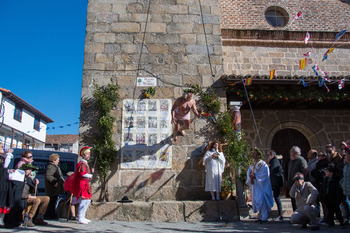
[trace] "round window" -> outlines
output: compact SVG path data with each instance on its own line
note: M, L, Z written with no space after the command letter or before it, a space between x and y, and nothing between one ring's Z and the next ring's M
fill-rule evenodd
M287 25L289 20L289 16L287 12L287 11L280 7L274 6L272 6L268 8L267 9L265 12L265 18L266 20L271 26L276 27L283 27Z

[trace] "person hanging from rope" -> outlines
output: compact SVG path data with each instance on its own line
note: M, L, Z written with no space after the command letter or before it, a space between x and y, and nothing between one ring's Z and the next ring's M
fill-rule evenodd
M202 117L201 116L201 115L198 111L196 106L196 102L193 98L194 89L186 89L183 96L176 99L173 105L171 110L172 118L172 123L174 124L174 128L173 137L174 141L177 141L177 134L179 133L183 136L185 136L185 130L189 129L191 122L190 117L190 113L191 109L198 118ZM180 124L182 124L181 128Z

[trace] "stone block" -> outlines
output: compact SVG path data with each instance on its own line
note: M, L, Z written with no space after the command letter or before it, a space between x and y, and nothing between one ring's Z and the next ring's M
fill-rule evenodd
M132 188L133 187L141 185L142 187L142 183L145 181L144 178L143 174L137 171L123 170L121 170L119 175L120 177L120 182L121 186L128 187Z
M96 43L86 42L85 45L85 52L90 53L100 53L104 52L104 44L102 43Z
M119 15L112 12L108 12L106 13L97 13L96 15L98 23L99 22L104 22L108 23L117 22L119 19Z
M110 31L110 24L106 23L102 22L104 23L98 22L100 23L88 23L86 27L86 32L89 33L100 32L104 32L106 33Z
M151 22L158 23L167 23L172 22L172 15L168 14L152 14L151 21Z
M101 63L97 64L84 64L84 70L101 70L101 71L105 70L105 64Z
M171 33L169 34L161 34L156 36L158 37L153 38L153 43L162 44L170 46L179 46L180 40L180 36L179 34Z
M148 22L146 31L149 33L166 33L167 24L165 23L158 23ZM141 23L141 28L144 29L145 27L145 23Z
M133 41L133 36L131 34L123 33L117 33L116 35L116 39L115 43L117 43L120 47L120 44L123 44L130 43L130 41Z
M90 3L92 2L88 3L88 12L111 12L112 10L112 4L106 3Z
M185 222L198 222L202 221L205 215L203 202L201 201L186 201L184 207L184 218Z
M126 14L127 12L126 7L127 9L127 5L124 3L113 3L112 6L112 12L118 15L121 14Z
M162 201L164 202L153 202L152 209L153 213L152 211L151 221L158 222L175 222L184 221L183 217L184 206L182 202L168 202Z
M166 32L170 34L172 33L176 33L183 34L181 33L189 34L193 32L193 28L192 23L183 23L179 24L177 23L168 23L167 26L167 30Z
M208 65L200 64L196 67L198 67L198 73L201 75L206 75L211 74L211 67L207 64Z
M181 38L181 43L186 44L194 44L192 45L196 44L196 34L181 34L180 40Z
M164 44L149 44L147 45L148 47L148 52L152 54L167 54L169 50L169 49L168 45Z
M152 8L151 6L150 13L153 14L166 14L167 12L167 6L163 4L155 4L155 6L154 4Z
M113 61L113 56L112 54L108 54L99 53L95 55L97 56L96 57L95 59L96 63L112 63Z
M116 40L115 34L113 33L95 33L94 36L94 42L110 43L114 43Z
M127 12L130 13L142 13L144 9L144 7L142 3L134 2L127 4Z
M188 7L190 6L186 5L174 5L172 6L168 6L167 9L167 13L172 14L183 14L187 15L188 13Z
M136 76L119 76L117 79L117 84L121 87L126 87L130 86L128 87L135 85L136 78L134 77ZM124 88L120 89L120 92L123 92L124 90Z
M130 33L134 32L136 33L140 32L140 25L141 24L137 23L120 22L116 23L112 23L111 26L111 31L113 32L124 33L128 32Z
M161 191L160 189L162 199L165 200L174 200L178 199L176 197L177 191L178 191L176 187L162 187Z

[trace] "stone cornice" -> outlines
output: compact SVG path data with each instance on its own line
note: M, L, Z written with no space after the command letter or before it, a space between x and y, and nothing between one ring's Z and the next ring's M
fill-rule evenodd
M222 38L222 42L223 46L240 45L258 46L291 47L305 47L304 41L303 41L307 31L289 31L253 30L248 30L226 29L221 29ZM339 46L343 48L350 48L350 33L345 33L341 39L336 43L334 43L335 35L339 32L310 32L310 42L314 47L318 47L320 48L333 46L337 47Z

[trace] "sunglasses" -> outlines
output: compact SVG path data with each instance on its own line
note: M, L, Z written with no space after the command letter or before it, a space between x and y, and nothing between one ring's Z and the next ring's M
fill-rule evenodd
M28 156L30 157L25 157L29 159L33 157L34 156Z

